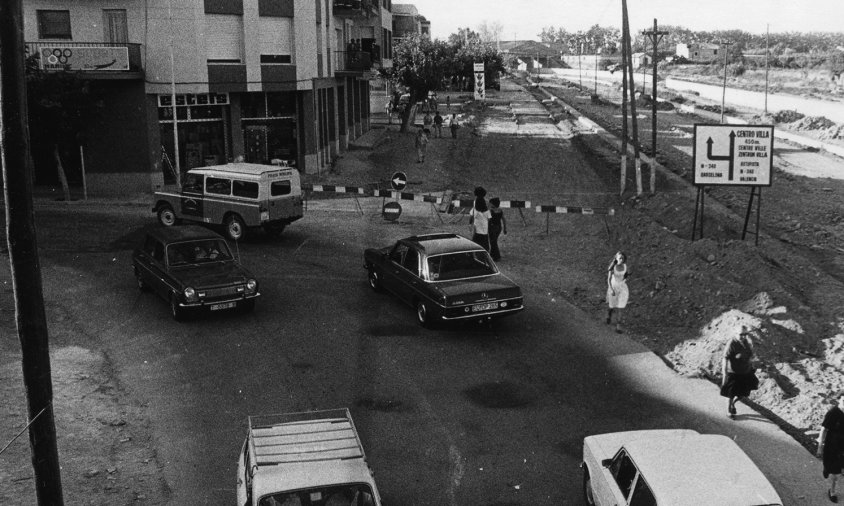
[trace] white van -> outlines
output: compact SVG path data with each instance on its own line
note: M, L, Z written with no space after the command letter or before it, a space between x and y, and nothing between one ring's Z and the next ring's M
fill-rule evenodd
M280 234L288 224L303 217L303 202L299 172L295 168L245 163L231 163L226 165L193 168L186 173L181 191L175 192L155 192L155 204L153 209L162 225L173 226L181 220L193 221L209 225L223 225L226 236L232 240L241 240L249 227L263 227L268 233Z

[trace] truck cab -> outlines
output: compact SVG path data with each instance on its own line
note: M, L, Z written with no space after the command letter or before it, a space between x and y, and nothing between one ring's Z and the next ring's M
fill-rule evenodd
M382 503L357 432L348 409L254 416L249 416L249 430L239 457L237 475L237 506L380 506Z
M299 171L290 167L243 163L231 163L226 165L202 167L191 169L185 175L181 189L175 192L161 191L155 193L155 202L153 210L162 226L173 226L181 220L197 222L208 225L222 225L227 238L235 241L242 239L248 228L262 227L269 233L280 234L287 225L303 217L303 202Z

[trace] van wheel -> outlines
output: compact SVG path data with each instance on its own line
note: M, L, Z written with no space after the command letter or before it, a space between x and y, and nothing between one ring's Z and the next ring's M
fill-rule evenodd
M245 224L239 215L234 214L227 217L224 222L226 237L234 241L238 241L242 239L245 233Z
M584 464L583 484L583 488L584 502L589 506L594 506L595 502L592 488L591 483L591 478L588 470Z
M158 208L157 216L160 223L165 226L172 226L176 224L177 220L176 215L172 207L168 204L164 204Z

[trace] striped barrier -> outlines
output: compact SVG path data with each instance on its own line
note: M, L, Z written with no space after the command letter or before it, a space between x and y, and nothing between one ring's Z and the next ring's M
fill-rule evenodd
M537 205L535 209L537 213L577 214L590 215L614 215L615 211L614 208L594 208L575 206L561 206L541 205Z
M531 207L531 201L517 201L500 201L500 208L526 209ZM474 199L460 199L452 201L452 206L456 208L470 208L474 206Z
M370 195L377 197L381 197L392 198L396 200L408 200L438 204L442 202L442 198L431 195L421 194L416 194L408 192L401 192L390 190L373 190Z
M322 185L302 184L302 190L307 191L319 192L338 193L348 194L367 195L367 190L360 187L352 187L333 185Z

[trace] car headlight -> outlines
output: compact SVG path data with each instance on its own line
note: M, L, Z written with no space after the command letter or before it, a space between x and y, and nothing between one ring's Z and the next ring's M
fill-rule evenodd
M187 302L195 302L198 298L195 290L191 287L186 287L188 288L185 288L183 293Z
M502 301L504 302L501 302L500 307L505 308L506 308L508 304L506 301Z
M246 284L247 291L251 293L255 292L257 288L257 281L253 279L249 279Z

